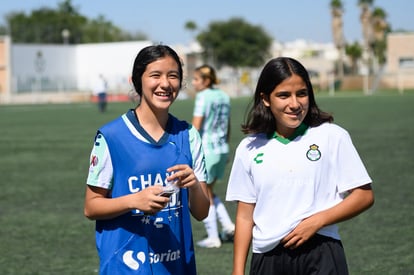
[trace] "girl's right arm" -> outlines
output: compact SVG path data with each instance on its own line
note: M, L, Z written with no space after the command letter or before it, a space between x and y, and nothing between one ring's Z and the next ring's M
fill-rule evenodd
M149 187L139 192L130 194L115 198L107 198L110 191L111 182L113 177L113 167L107 143L102 133L98 133L96 137L90 157L90 165L85 195L84 210L84 215L91 220L110 219L121 215L133 210L137 209L149 214L153 214L161 210L169 202L169 198L158 196L163 191L160 186Z
M238 201L237 206L236 220L234 242L233 270L232 275L244 275L245 273L246 263L251 242L252 238L252 231L254 223L253 220L253 213L255 204L240 202L242 201Z

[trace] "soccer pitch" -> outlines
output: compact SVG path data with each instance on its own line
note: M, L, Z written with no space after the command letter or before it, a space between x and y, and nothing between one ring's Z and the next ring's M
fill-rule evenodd
M98 260L94 238L94 223L83 216L83 201L90 152L96 130L100 125L111 120L134 106L134 103L109 103L108 113L100 114L94 104L75 104L0 106L0 170L2 189L0 197L0 274L97 274ZM373 207L359 216L339 225L351 274L414 274L414 176L411 170L414 166L414 92L407 92L403 95L390 91L368 96L357 93L338 92L335 96L316 94L318 104L323 110L333 113L335 122L348 130L374 182L375 202ZM204 249L196 247L196 259L199 274L231 274L233 243L225 243L219 249ZM249 98L232 99L231 157L243 136L240 130ZM182 100L174 103L171 112L179 118L191 121L193 100ZM193 221L194 241L204 238L205 231L202 223ZM226 181L217 183L217 192L224 201ZM235 204L226 203L233 219L235 215ZM231 168L231 161L226 168L226 178Z

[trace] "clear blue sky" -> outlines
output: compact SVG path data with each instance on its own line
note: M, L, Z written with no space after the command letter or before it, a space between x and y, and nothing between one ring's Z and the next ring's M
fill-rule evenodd
M95 18L99 15L104 15L106 19L125 30L132 32L139 31L147 34L150 40L167 44L188 43L191 39L191 33L184 28L186 21L194 21L200 29L206 29L211 21L225 21L233 17L241 17L251 24L260 25L275 39L282 42L292 41L299 38L323 43L332 41L330 6L330 0L287 0L283 1L273 0L209 0L205 1L191 0L161 0L157 1L141 0L72 0L72 4L76 7L81 14L90 18ZM414 0L374 0L374 6L380 7L386 11L388 20L393 30L400 29L414 31ZM45 7L56 8L60 0L2 0L0 7L0 23L5 24L4 16L13 11L20 11L28 14L34 9ZM347 41L351 42L362 39L359 16L358 0L343 0L345 12L343 17L344 25L344 34Z

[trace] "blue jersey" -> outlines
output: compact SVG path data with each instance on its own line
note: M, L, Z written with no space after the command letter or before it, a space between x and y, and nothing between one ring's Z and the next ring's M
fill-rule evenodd
M96 242L100 260L100 274L196 274L195 259L193 244L190 214L188 203L188 189L182 188L179 192L172 195L170 202L163 210L153 215L146 215L138 210L133 211L112 219L96 221ZM188 132L189 124L170 116L164 139L155 144L145 142L137 138L128 126L126 121L121 117L105 125L99 131L96 139L98 143L102 134L107 142L113 165L113 184L109 196L114 198L141 191L149 186L158 185L165 186L167 174L166 169L175 164L187 164L192 167L192 158L190 149Z

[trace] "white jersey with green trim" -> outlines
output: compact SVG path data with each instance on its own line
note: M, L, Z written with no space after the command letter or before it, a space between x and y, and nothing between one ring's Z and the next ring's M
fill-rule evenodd
M237 148L229 180L226 197L227 201L238 201L255 204L253 216L254 223L252 247L253 253L263 253L269 251L278 245L281 240L298 225L300 221L316 213L332 207L342 201L348 190L367 184L372 182L355 148L347 131L337 125L329 123L325 123L317 127L308 128L304 134L290 141L277 138L269 138L263 134L249 136L243 139ZM318 233L340 240L336 224L321 229Z
M204 117L203 122L200 131L199 130L202 139L203 148L206 155L211 153L218 154L229 153L229 146L227 142L228 128L230 116L230 98L226 93L219 89L213 89L206 89L198 93L197 94L195 100L195 106L193 114L194 117Z

